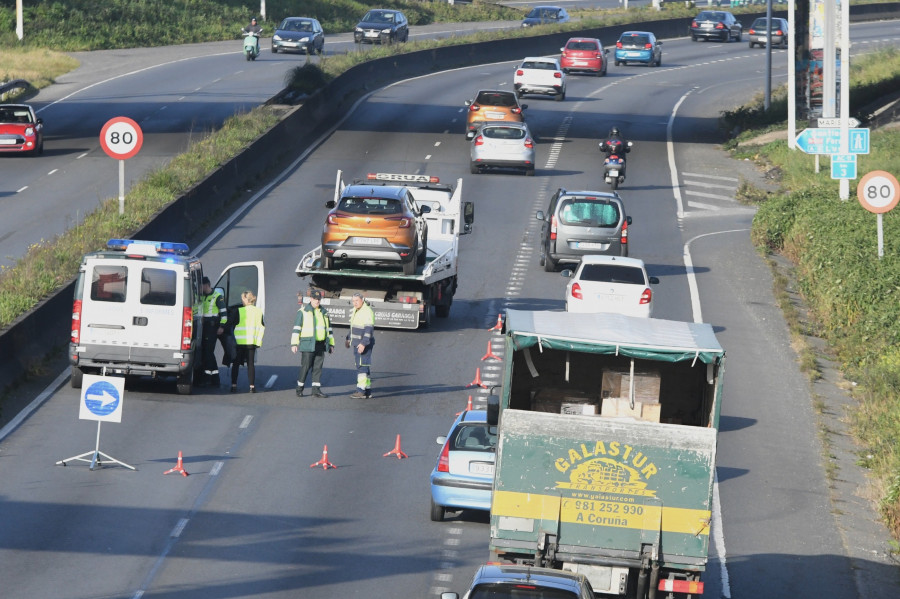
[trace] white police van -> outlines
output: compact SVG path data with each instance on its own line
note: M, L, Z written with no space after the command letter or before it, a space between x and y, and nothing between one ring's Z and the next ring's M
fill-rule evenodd
M72 388L81 388L83 374L151 376L175 376L179 394L191 394L193 387L194 373L201 365L202 319L200 315L203 272L200 260L191 255L187 244L152 241L113 239L107 243L107 249L87 254L82 259L74 293L69 354ZM257 297L257 306L264 310L264 271L262 262L244 262L228 265L215 285L223 294L230 310L241 306L241 292L250 289Z

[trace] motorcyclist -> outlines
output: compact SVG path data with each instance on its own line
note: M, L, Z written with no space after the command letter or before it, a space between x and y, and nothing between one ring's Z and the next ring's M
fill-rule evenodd
M251 34L255 36L257 41L256 54L259 55L259 39L261 34L262 28L258 23L256 18L254 16L251 20L249 25L245 26L242 30L242 34Z
M617 126L613 126L609 131L605 139L599 143L599 147L600 151L606 154L607 158L613 154L619 155L622 159L621 174L624 178L626 167L626 162L624 154L630 152L630 147L629 143L622 135Z

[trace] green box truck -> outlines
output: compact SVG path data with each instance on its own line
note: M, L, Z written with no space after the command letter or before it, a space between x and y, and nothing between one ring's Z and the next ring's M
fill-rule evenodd
M596 592L638 599L702 594L701 577L708 559L717 435L722 396L725 355L710 325L607 314L577 314L564 312L508 310L505 328L505 353L502 393L489 398L489 419L498 419L499 431L490 522L490 561L563 569L586 574Z

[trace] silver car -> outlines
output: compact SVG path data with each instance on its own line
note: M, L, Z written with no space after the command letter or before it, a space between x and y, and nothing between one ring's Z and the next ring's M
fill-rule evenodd
M525 123L509 122L486 122L479 127L470 145L470 170L472 174L477 174L488 168L518 169L523 170L526 176L533 176L535 171L535 154L533 138Z

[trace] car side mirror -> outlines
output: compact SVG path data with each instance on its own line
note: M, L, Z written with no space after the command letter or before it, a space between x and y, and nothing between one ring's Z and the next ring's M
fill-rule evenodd
M519 107L523 110L527 109L528 107L528 105L527 104L523 104Z
M609 49L608 48L604 48L604 54L608 54L609 53Z
M432 212L431 211L431 207L427 205L423 205L421 206L420 207L419 214L421 215Z
M545 219L545 217L543 211L538 210L536 213L535 217L537 220L544 221Z
M632 217L630 216L626 216L626 220L627 224L631 225L632 223Z
M447 437L445 436L438 436L436 439L436 443L440 445L444 445L447 441Z
M471 232L471 226L474 222L475 218L475 213L474 202L469 201L463 203L463 220L466 227L466 232Z
M564 52L565 51L565 47L561 47L563 48L560 48L560 52Z
M657 45L661 46L662 44L663 46L663 41L657 41Z
M464 103L465 106L471 106L472 102L471 100L466 100Z
M490 394L487 400L486 412L488 425L491 426L497 426L499 421L500 403L500 398L492 393Z
M650 276L648 277L650 285L651 284L657 284L660 282L659 281L658 277L652 276Z
M466 134L466 139L469 140L470 140L474 139L476 132L474 131L467 131Z
M574 271L573 271L569 269L565 269L560 273L562 277L569 278L570 278L574 275Z
M36 124L40 125L43 124L43 119L41 118L37 118L36 120Z
M326 201L325 206L327 208L332 209L336 207L336 203L334 199Z

